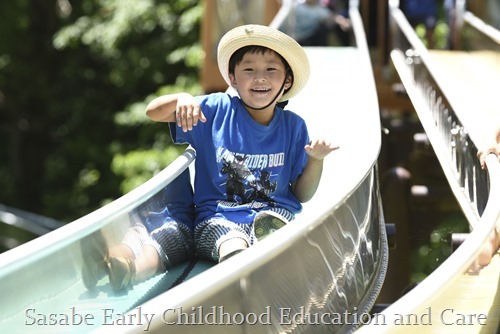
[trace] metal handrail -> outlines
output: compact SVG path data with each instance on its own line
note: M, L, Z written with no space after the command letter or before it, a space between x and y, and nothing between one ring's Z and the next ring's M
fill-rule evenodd
M65 224L57 220L46 217L19 209L6 206L7 205L0 204L0 222L4 223L29 232L37 236L42 235L61 227Z
M278 12L269 25L271 27L277 29L281 26L292 10L293 8L293 4L294 0L283 0L280 8Z
M477 152L476 144L470 137L459 116L455 113L453 102L441 88L432 73L439 73L439 69L425 46L415 32L398 6L398 0L389 1L392 24L391 28L395 36L394 43L399 46L392 52L393 60L401 58L401 64L408 68L410 78L408 78L407 90L412 90L411 86L418 86L413 96L412 103L417 104L416 111L429 137L436 132L435 137L431 142L435 151L439 150L437 157L449 182L451 188L465 215L472 226L476 224L485 206L487 197L485 173L481 173L479 162L475 157ZM480 181L480 189L473 181ZM435 131L433 124L438 125Z
M500 45L500 31L492 26L487 24L482 20L469 11L465 11L463 15L463 21L468 24L479 32L480 32L482 36L485 36L498 45Z

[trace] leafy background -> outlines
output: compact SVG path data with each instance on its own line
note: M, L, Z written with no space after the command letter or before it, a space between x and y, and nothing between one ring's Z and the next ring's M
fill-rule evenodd
M198 74L202 55L199 35L202 7L199 0L55 0L38 1L16 0L0 2L0 157L0 203L68 222L86 214L130 191L167 165L183 148L172 145L166 124L151 122L144 114L146 104L157 95L182 90L199 94Z

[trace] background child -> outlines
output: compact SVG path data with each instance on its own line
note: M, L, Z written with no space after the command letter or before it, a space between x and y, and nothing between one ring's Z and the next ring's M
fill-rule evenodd
M484 139L484 143L482 143L482 147L479 148L477 155L480 161L481 167L486 170L486 166L485 159L489 154L493 154L497 156L500 162L500 124L493 129L491 128L485 131ZM497 229L493 231L478 257L478 264L480 268L484 266L489 264L494 254L498 252L500 248L500 230L497 223Z
M500 162L500 124L493 130L485 131L485 138L481 148L479 148L478 153L478 157L480 161L482 169L486 168L485 162L486 156L490 154L494 154L498 157Z

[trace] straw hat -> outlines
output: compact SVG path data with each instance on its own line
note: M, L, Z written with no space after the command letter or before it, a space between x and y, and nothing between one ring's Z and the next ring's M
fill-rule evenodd
M257 25L252 24L236 27L225 34L220 41L218 47L218 64L220 72L227 84L231 87L231 82L229 78L229 61L233 53L239 49L246 46L253 45L263 46L273 50L281 55L288 63L293 71L294 79L292 87L282 97L278 102L289 100L303 89L308 80L310 71L307 55L303 49L294 39L278 30L267 26Z

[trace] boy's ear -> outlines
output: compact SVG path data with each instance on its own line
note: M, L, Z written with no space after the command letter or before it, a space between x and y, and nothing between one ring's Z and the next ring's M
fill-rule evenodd
M229 73L229 77L232 88L236 88L237 83L235 78L234 74Z
M284 88L285 90L290 88L292 85L293 84L292 79L290 75L287 75L285 82Z

